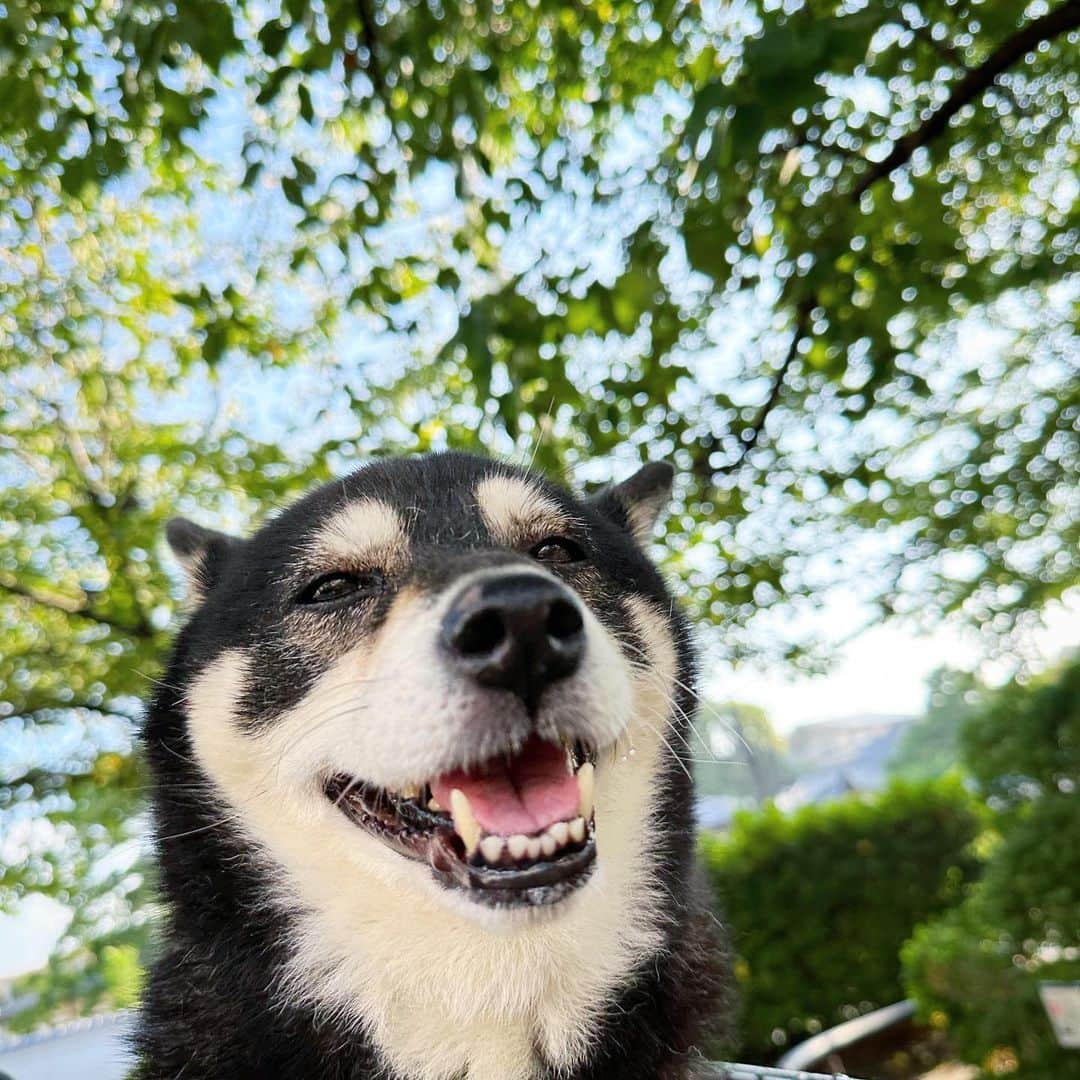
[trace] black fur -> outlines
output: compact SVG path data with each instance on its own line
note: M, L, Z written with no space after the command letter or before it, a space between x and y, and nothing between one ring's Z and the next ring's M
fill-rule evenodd
M179 637L149 714L144 740L154 779L153 811L167 923L142 1005L135 1041L141 1080L252 1080L283 1076L319 1080L405 1080L387 1069L366 1037L306 1008L277 1000L272 989L287 952L292 924L290 913L267 901L275 867L226 822L222 805L194 760L183 707L183 689L223 649L240 644L257 653L259 669L287 666L291 676L251 688L242 708L243 722L258 727L300 699L321 668L317 657L298 667L284 631L288 606L306 577L304 536L347 501L370 493L396 507L408 521L413 563L409 579L433 588L471 564L514 557L494 547L471 497L478 478L495 471L517 475L517 470L467 455L448 454L375 464L318 490L277 516L245 542L175 524L169 537L193 565L206 594ZM658 957L649 958L602 1016L588 1061L572 1080L677 1080L690 1074L709 1027L729 1014L713 917L695 863L689 766L670 755L666 760L655 857L671 901L667 946ZM693 712L694 661L689 632L657 572L627 531L627 501L670 485L670 472L661 468L608 494L585 502L540 479L543 492L579 518L588 564L565 569L565 579L627 646L628 656L640 655L622 601L629 592L653 599L669 611L680 658L673 747L690 744L685 717ZM392 600L392 594L362 618L342 612L335 631L344 650L357 633L373 631ZM539 1060L537 1078L554 1080L556 1074Z

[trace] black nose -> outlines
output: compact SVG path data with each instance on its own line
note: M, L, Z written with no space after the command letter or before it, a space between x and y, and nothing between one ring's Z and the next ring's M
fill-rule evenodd
M581 610L572 596L560 583L534 573L500 575L468 586L455 600L445 618L442 631L443 642L456 667L485 686L510 690L521 698L530 712L534 712L542 692L551 684L572 674L579 666L586 644Z

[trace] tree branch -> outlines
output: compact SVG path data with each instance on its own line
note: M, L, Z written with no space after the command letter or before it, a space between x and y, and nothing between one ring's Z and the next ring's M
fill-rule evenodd
M15 580L0 580L0 591L44 607L106 626L115 632L145 640L151 640L154 636L152 628L147 625L134 626L117 620L98 611L90 606L85 596L81 599L75 598L25 585Z
M981 65L968 71L955 85L947 100L916 129L897 140L887 157L870 168L859 178L852 190L852 197L856 200L872 186L898 168L908 163L915 152L930 143L945 131L952 117L992 85L998 76L1043 42L1051 40L1080 26L1080 0L1068 0L1048 14L1034 20L996 48Z
M56 407L57 424L63 435L72 461L79 475L82 479L95 504L101 509L108 509L115 503L112 494L94 475L94 466L79 432L63 419L60 409Z
M361 25L364 47L368 57L367 72L377 96L387 103L385 87L376 56L377 37L376 36L374 14L369 0L356 0L356 7Z
M67 614L78 614L85 606L85 601L25 585L17 581L6 580L0 582L0 588L10 594L29 600L34 603L61 611Z
M38 457L22 448L15 439L7 435L0 435L0 450L12 453L25 465L38 475L42 479L51 483L55 481L55 476Z
M783 360L774 375L768 394L751 426L740 434L741 445L737 454L732 460L717 468L702 470L712 479L719 475L729 474L739 469L752 451L757 446L769 417L780 400L787 376L798 357L798 346L805 334L810 313L817 302L813 296L799 302L795 310L796 314L792 337ZM705 447L706 459L712 451L712 447Z
M750 428L741 434L742 442L738 456L715 471L719 473L730 473L739 467L757 444L765 430L765 424L773 410L778 405L789 370L798 358L799 350L799 342L806 333L807 325L813 305L813 300L802 300L795 310L795 328L784 358L772 379L772 383L768 394Z
M37 722L43 722L38 719L52 713L74 711L94 713L100 716L117 716L126 719L134 719L129 713L116 709L111 708L105 703L94 704L81 700L63 701L43 701L32 704L23 703L15 709L13 715L31 719Z
M1080 26L1080 0L1066 0L1059 7L1028 24L1001 44L976 68L966 69L954 86L947 100L918 127L896 141L891 151L882 161L872 165L856 180L850 195L856 200L876 183L909 162L914 153L940 136L957 113L995 83L996 79L1031 50ZM787 353L774 377L768 394L751 426L740 435L741 445L734 459L715 469L708 467L708 457L715 451L718 440L714 437L702 447L703 457L694 470L706 481L739 470L760 440L769 416L780 400L787 376L798 356L798 345L805 333L810 313L818 301L811 295L797 305L794 332ZM961 64L959 55L926 35L925 40L940 51L945 50L952 61ZM921 28L908 26L914 32L919 33Z

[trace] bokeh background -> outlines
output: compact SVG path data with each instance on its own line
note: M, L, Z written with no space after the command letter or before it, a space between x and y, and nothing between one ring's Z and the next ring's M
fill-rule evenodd
M699 773L705 856L734 937L746 1007L741 1044L724 1052L766 1062L809 1033L909 994L919 1002L920 1028L861 1067L865 1076L914 1076L949 1058L975 1074L1049 1080L1080 1076L1080 1052L1058 1049L1036 995L1041 978L1080 978L1080 505L1079 0L633 0L182 0L6 0L0 7L0 1025L16 1030L135 1002L156 914L144 829L145 777L134 749L140 711L178 616L179 580L161 541L173 513L241 532L309 486L376 456L451 447L481 449L593 487L660 456L679 466L677 500L654 549L697 622L705 660L697 741L685 752Z

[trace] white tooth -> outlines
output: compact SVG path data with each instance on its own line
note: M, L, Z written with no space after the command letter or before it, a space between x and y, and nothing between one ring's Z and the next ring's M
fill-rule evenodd
M583 817L577 817L570 822L569 827L569 833L571 838L576 842L583 842L586 832L586 823Z
M496 864L501 858L504 846L504 842L503 838L499 836L489 835L480 842L480 851L483 858L488 864Z
M568 841L570 833L568 824L565 822L557 822L548 828L548 833L555 841L558 847L564 846Z
M507 840L507 847L510 854L513 859L518 860L522 859L528 850L529 840L524 834L516 834L511 836Z
M579 813L586 821L592 818L594 802L594 787L595 783L594 768L590 762L584 762L577 773L579 796Z
M529 860L535 860L540 857L542 849L542 842L540 838L532 838L528 840L527 852Z
M442 812L444 808L439 803L434 797L428 800L427 809L433 812Z
M540 837L540 845L543 855L549 857L553 854L559 845L555 838L549 830Z
M473 854L479 845L481 833L481 829L466 795L459 789L453 789L451 793L451 813L453 818L455 830L463 841L468 855Z
M414 784L408 784L401 788L399 793L403 798L410 799L414 799L418 798L420 791L419 787Z

